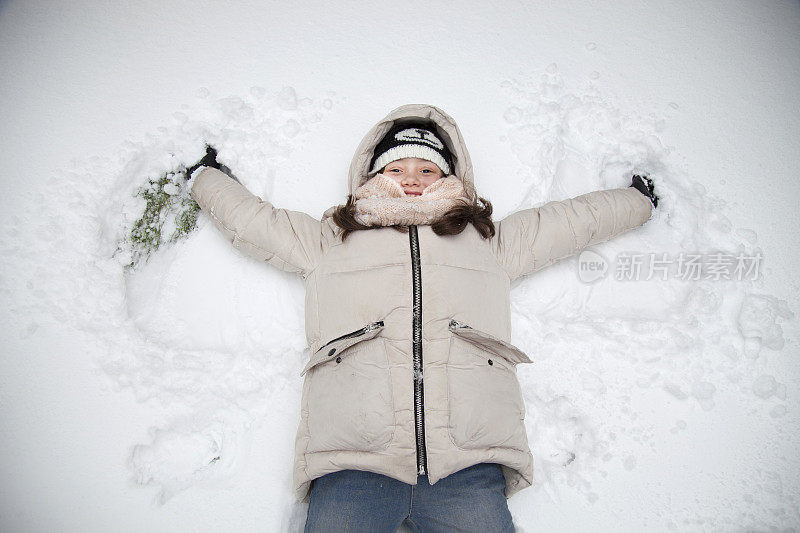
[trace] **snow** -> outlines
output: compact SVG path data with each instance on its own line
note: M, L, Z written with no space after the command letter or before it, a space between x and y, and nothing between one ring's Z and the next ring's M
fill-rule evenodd
M79 2L9 2L0 5L0 98L6 164L0 187L1 310L0 400L4 431L0 440L0 531L302 531L307 507L292 500L292 459L306 349L303 328L304 287L300 278L246 258L231 247L203 214L191 236L163 247L132 271L124 239L145 205L135 193L147 180L198 161L209 142L247 188L278 206L315 215L345 200L347 170L353 150L369 127L397 105L422 102L440 106L459 122L473 158L478 193L493 202L496 220L514 211L594 190L628 185L633 172L652 176L662 203L646 225L516 282L512 292L512 341L535 361L519 367L537 483L508 501L518 531L800 531L799 423L798 283L792 274L800 245L794 234L800 185L796 178L800 117L794 108L800 88L800 10L796 3L692 2L518 4L503 8L473 1L454 12L444 4L409 2L407 14L381 2L323 10L320 5L153 3L146 7ZM723 264L719 255L760 259L757 275L713 276ZM702 279L691 279L697 261L704 267ZM182 185L168 185L168 194L180 197Z

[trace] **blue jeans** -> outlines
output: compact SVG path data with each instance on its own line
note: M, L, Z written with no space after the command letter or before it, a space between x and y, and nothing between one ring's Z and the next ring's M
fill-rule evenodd
M499 464L481 463L454 473L431 486L426 475L418 476L417 485L410 485L386 476L370 472L351 470L339 471L316 478L312 484L305 532L395 533L404 521L416 533L460 532L503 533L515 531L504 493L505 481Z

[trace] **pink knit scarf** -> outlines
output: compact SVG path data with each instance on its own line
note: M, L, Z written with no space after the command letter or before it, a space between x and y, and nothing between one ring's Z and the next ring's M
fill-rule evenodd
M466 195L461 180L453 175L439 179L422 191L421 196L407 196L401 186L394 180L382 174L378 174L355 190L355 218L359 223L370 226L413 225L429 225L437 221L453 208L464 203L468 205L471 203Z

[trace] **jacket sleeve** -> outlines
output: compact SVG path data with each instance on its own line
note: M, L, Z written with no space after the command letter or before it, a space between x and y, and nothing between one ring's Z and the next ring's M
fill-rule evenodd
M217 169L207 168L193 175L191 194L204 212L208 214L218 228L234 247L259 260L265 261L285 271L300 273L305 278L314 268L321 254L321 222L304 213L276 208L271 204L252 194L242 185Z
M642 225L649 220L652 212L652 205L649 199L634 188L628 187L588 193L569 200L550 202L540 207L522 210L509 215L496 225L496 232L492 242L494 252L512 280L539 270L563 258L574 254L588 246L606 241L622 233Z

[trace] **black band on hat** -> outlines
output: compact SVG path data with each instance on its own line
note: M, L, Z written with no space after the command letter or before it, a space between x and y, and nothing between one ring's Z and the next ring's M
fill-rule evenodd
M443 142L430 126L420 123L394 124L381 141L376 145L370 165L370 174L374 174L391 162L408 157L414 157L430 161L436 164L445 175L449 175L452 169L451 154Z

